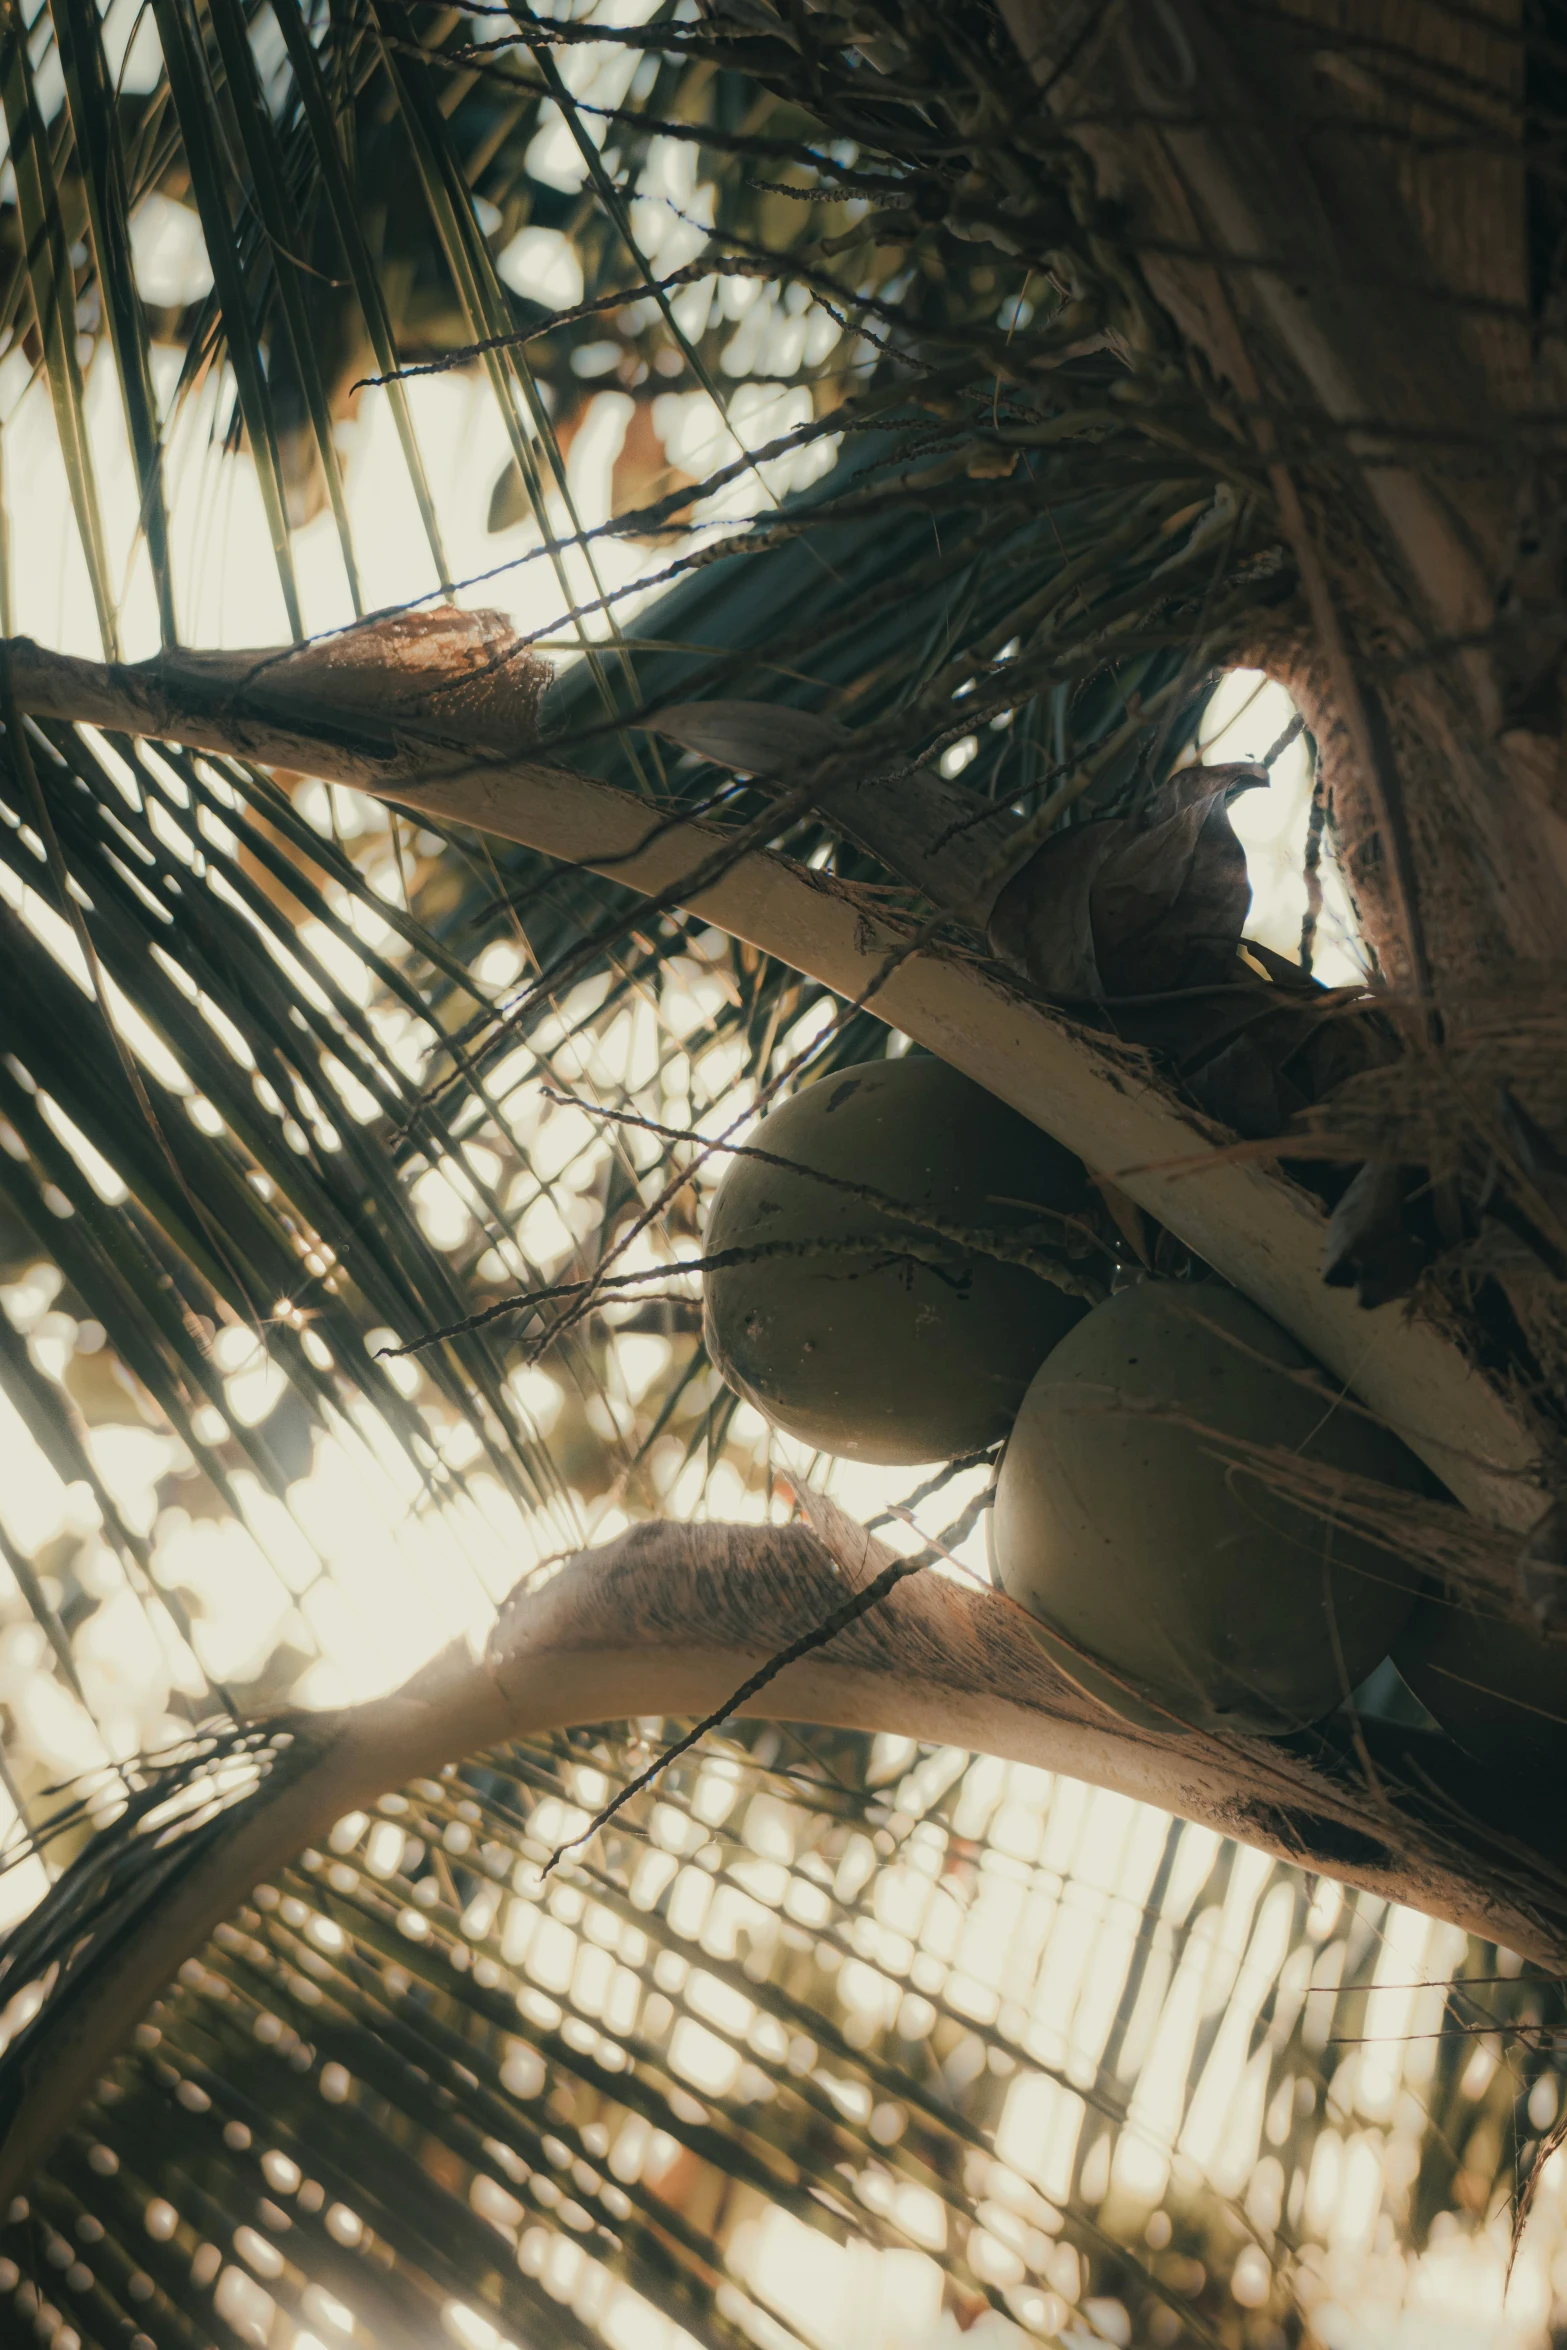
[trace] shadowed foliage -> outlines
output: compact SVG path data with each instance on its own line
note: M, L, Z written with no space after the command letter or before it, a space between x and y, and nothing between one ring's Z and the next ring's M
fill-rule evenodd
M212 483L241 484L262 638L331 641L381 610L493 604L496 687L548 661L529 748L645 801L651 826L698 815L819 874L914 947L1057 1014L1162 1088L1198 1153L1279 1146L1340 1283L1371 1307L1411 1297L1525 1432L1507 1537L1426 1498L1389 1532L1453 1589L1555 1630L1565 1238L1556 1010L1560 63L1543 24L1453 16L1452 55L1408 28L1340 29L1322 14L901 5L406 10L385 0L156 0L0 10L10 185L0 203L0 448L47 406L75 600L109 662L211 644ZM919 2350L994 2312L1029 2337L1281 2350L1368 2245L1390 2260L1519 2199L1555 2123L1558 1985L1505 1952L1075 1782L884 1736L727 1724L541 1884L538 1869L679 1726L649 1719L506 1746L349 1816L188 1958L11 2214L0 2269L20 2317L57 2344L612 2343L620 2350L814 2339L805 2288ZM292 1704L366 1699L490 1617L517 1579L647 1516L784 1519L804 1469L712 1374L691 1272L725 1129L775 1089L890 1049L878 1013L667 900L432 815L292 771L24 711L7 685L0 750L0 981L18 1019L0 1058L0 1387L40 1505L0 1512L15 1901L7 1967L0 2096L47 2067L54 1962L179 1885L231 1832L259 1752L287 1771ZM1214 681L1260 665L1295 691L1316 762L1302 959L1237 943L1247 889L1228 809L1282 754L1189 774ZM1370 985L1321 990L1310 968L1324 872L1356 914ZM1193 1252L1111 1185L1103 1247L1182 1276ZM909 1497L923 1534L961 1546L979 1509L972 1468ZM14 534L0 552L5 633L58 636ZM1474 1882L1505 1888L1520 1810L1458 1828ZM378 433L398 569L359 489ZM1351 1718L1341 1740L1368 1803L1394 1802ZM559 1314L481 1318L504 1299L578 1282ZM489 472L458 494L450 389ZM740 704L721 745L689 714Z

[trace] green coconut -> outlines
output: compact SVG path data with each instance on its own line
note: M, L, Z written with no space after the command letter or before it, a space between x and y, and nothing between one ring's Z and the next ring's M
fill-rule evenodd
M1310 1368L1308 1356L1264 1315L1227 1285L1144 1282L1118 1293L1087 1316L1042 1365L1021 1408L998 1477L991 1538L994 1576L1028 1612L1041 1643L1073 1677L1124 1717L1153 1727L1196 1726L1281 1734L1327 1714L1387 1653L1411 1612L1415 1579L1393 1557L1271 1489L1264 1470L1239 1468L1215 1438L1269 1446L1406 1491L1427 1486L1418 1461L1391 1435L1287 1374Z
M1085 1312L1084 1301L1029 1271L938 1240L899 1219L894 1208L863 1200L814 1179L813 1172L873 1187L889 1199L968 1229L1055 1234L1031 1209L1078 1215L1088 1207L1087 1181L1080 1162L996 1098L939 1060L921 1056L872 1062L836 1073L797 1094L759 1123L750 1143L794 1163L787 1169L736 1157L716 1193L705 1236L706 1253L779 1241L799 1250L720 1270L705 1279L705 1331L708 1349L727 1382L782 1430L812 1447L867 1462L907 1464L943 1460L982 1447L1004 1435L1039 1363ZM939 1265L907 1258L910 1244L940 1250Z
M1417 1604L1393 1649L1394 1660L1408 1685L1444 1730L1479 1761L1510 1775L1548 1773L1554 1789L1567 1762L1567 1648L1531 1634L1527 1629L1446 1599L1428 1595Z

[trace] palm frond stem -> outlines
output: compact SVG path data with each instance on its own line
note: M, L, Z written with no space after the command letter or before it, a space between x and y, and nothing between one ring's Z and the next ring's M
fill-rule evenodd
M1227 1140L1184 1107L1139 1056L1029 997L995 966L929 951L899 960L876 992L875 1013L967 1072L1112 1180L1261 1305L1386 1418L1470 1508L1525 1530L1539 1514L1534 1438L1512 1404L1442 1330L1416 1316L1364 1317L1352 1295L1320 1282L1324 1221L1319 1205L1282 1174L1227 1149ZM190 656L121 670L79 661L12 639L9 657L21 707L297 768L523 845L676 904L819 980L852 1004L907 940L828 874L804 869L758 846L726 864L723 832L704 824L664 828L649 848L646 803L609 785L550 766L477 750L435 768L400 755L362 680L329 735L283 719L283 693L266 717L232 714L248 679L276 655L215 656L199 670L203 691L190 691ZM694 892L691 875L723 874Z
M1430 1799L1419 1813L1418 1761L1394 1755L1382 1767L1406 1799L1397 1819L1314 1743L1133 1728L1110 1714L1017 1632L1014 1607L1001 1596L918 1575L821 1497L805 1494L811 1528L645 1523L505 1603L481 1663L453 1649L392 1696L334 1714L296 1715L224 1736L216 1753L234 1758L226 1793L209 1748L146 1791L84 1851L31 1925L16 1930L0 1956L0 1990L19 1989L59 1968L40 2013L0 2058L0 2194L10 2195L38 2162L162 1984L261 1880L380 1793L508 1740L609 1717L709 1714L776 1654L781 1624L818 1625L844 1610L856 1620L768 1680L768 1716L904 1734L1044 1765L1245 1834L1267 1849L1470 1926L1552 1966L1567 1952L1567 1891L1554 1868L1501 1841L1481 1874ZM163 1824L156 1868L141 1848L148 1821ZM873 1583L887 1584L879 1607L864 1613L853 1604Z

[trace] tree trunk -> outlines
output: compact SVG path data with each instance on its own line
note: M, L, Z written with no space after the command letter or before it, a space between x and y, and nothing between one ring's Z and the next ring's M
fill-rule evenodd
M1263 640L1258 655L1295 692L1320 743L1363 929L1390 978L1455 1003L1560 960L1567 935L1567 830L1557 677L1563 639L1557 479L1548 420L1562 399L1560 348L1530 335L1521 16L1517 0L1457 10L1385 0L1347 11L1326 0L1251 11L1216 0L1134 0L1112 12L1055 0L999 0L1058 126L1088 152L1180 348L1232 404L1265 464L1310 603L1311 643Z

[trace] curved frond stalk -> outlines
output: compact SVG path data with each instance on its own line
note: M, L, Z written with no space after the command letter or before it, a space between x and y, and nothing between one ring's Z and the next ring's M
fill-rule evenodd
M809 1630L892 1563L892 1554L829 1503L806 1496L813 1529L648 1523L568 1563L539 1589L520 1588L504 1606L480 1663L451 1651L392 1696L346 1711L258 1726L276 1757L253 1793L170 1823L174 1797L211 1786L211 1764L203 1755L105 1829L0 1953L0 1995L44 1984L40 2008L0 2060L0 2197L21 2186L158 1991L259 1881L379 1795L506 1741L611 1718L707 1714L774 1652L781 1632ZM908 1736L1044 1766L1166 1808L1507 1943L1549 1968L1567 1957L1567 1880L1501 1837L1484 1865L1462 1858L1457 1817L1430 1800L1419 1817L1419 1760L1389 1753L1370 1789L1333 1767L1332 1754L1259 1739L1131 1729L1050 1664L1009 1601L929 1576L906 1578L838 1640L783 1670L756 1705L770 1718ZM1392 1813L1380 1786L1396 1786L1407 1807Z
M1536 1439L1517 1408L1439 1327L1394 1308L1371 1314L1320 1279L1326 1224L1316 1200L1183 1107L1135 1052L1117 1046L1024 994L995 966L927 949L911 954L914 931L871 911L851 887L757 848L724 865L725 833L713 824L652 820L646 804L599 781L490 746L459 753L416 748L390 715L389 685L407 707L419 691L407 667L375 663L372 638L360 633L352 662L266 651L109 668L50 654L20 639L9 646L17 697L22 707L295 767L521 844L688 910L869 1008L1012 1104L1115 1183L1278 1320L1421 1453L1467 1506L1523 1530L1539 1516ZM459 685L466 672L459 652L450 674Z

